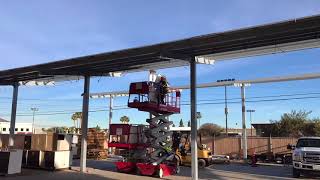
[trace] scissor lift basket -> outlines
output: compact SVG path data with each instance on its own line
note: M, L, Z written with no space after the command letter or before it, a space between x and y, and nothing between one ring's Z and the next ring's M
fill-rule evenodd
M150 94L155 92L150 92L150 88L151 86L155 86L155 82L136 82L130 84L128 107L135 108L136 108L141 111L152 112L161 113L159 114L176 113L180 113L180 100L181 94L180 90L172 89L168 90L170 91L164 95L163 102L161 103L160 104L158 96L160 95L156 94L156 100L158 100L158 102L154 101L150 96Z

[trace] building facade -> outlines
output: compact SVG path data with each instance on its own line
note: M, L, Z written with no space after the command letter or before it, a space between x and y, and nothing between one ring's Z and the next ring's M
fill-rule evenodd
M16 123L15 128L15 134L31 134L33 132L32 123ZM10 133L9 128L10 130L10 122L6 120L0 118L0 134L8 134Z

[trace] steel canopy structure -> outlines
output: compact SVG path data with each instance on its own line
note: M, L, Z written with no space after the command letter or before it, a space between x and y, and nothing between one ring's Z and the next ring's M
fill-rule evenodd
M1 71L0 72L0 84L5 85L11 85L18 81L25 81L52 77L56 75L62 75L83 76L87 75L94 76L109 76L109 73L118 72L126 72L170 67L183 66L188 65L188 61L190 61L192 57L196 57L196 61L219 60L230 59L240 57L259 55L303 49L307 48L320 47L319 39L320 35L320 15L303 18L252 27L224 32L205 35L164 43L135 48L92 55L68 59L37 65Z
M83 107L83 122L82 132L84 132L81 141L81 164L80 168L82 172L86 172L86 149L88 117L90 86L90 77L95 76L112 76L116 73L132 72L164 68L190 65L190 69L191 129L191 147L193 159L192 160L192 179L198 179L197 156L197 146L196 139L197 135L196 108L196 63L200 63L211 64L215 61L250 56L291 51L311 48L320 47L319 39L320 35L320 15L308 17L259 26L200 36L164 43L98 54L68 59L42 64L0 71L0 85L12 85L14 89L12 106L11 127L10 136L14 135L14 129L18 92L18 88L21 82L49 80L58 76L81 76L84 80Z

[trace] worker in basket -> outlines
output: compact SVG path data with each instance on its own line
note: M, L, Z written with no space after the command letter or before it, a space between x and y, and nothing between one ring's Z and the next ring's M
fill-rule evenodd
M166 78L165 76L161 76L158 86L158 103L165 104L165 99L166 95L169 91L169 83L168 83Z

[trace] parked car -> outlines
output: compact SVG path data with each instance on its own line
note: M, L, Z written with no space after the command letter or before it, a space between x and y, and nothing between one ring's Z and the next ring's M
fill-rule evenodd
M221 164L229 164L230 162L230 157L226 155L213 155L212 158L212 163Z
M294 147L294 145L288 146L288 149L292 149L293 150L293 154L292 158L293 162L293 168L292 173L293 177L298 178L301 174L306 173L313 173L320 172L320 137L303 137L298 139L297 143Z

